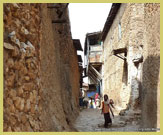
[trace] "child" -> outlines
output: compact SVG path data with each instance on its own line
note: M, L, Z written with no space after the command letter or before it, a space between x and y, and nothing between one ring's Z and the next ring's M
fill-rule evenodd
M112 121L110 115L110 111L111 111L113 118L114 116L114 115L112 111L112 107L111 109L110 105L114 108L113 104L114 104L113 100L111 100L109 101L108 95L105 94L104 97L104 101L102 103L102 110L101 114L104 114L105 124L104 122L104 127L107 128L108 126L108 122L110 126L112 123Z
M93 98L91 96L90 107L91 108L93 108Z

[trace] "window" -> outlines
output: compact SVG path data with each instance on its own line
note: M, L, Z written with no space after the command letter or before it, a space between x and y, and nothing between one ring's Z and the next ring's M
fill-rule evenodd
M119 22L118 26L119 36L119 41L121 38L121 22Z

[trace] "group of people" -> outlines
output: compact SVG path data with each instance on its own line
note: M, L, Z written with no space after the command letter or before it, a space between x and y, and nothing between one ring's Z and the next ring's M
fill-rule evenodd
M90 104L90 108L100 108L101 104L101 100L99 95L98 94L97 92L95 95L95 96L94 100L91 96L89 103Z
M105 124L104 122L104 127L107 128L107 127L112 125L112 121L111 116L111 114L114 119L114 114L112 108L115 109L113 100L111 98L110 100L107 94L104 95L104 101L101 102L101 99L99 95L97 94L99 93L96 93L94 99L92 98L90 98L90 100L86 98L83 99L83 106L85 106L87 108L89 104L89 108L97 108L101 109L101 114L105 115L104 116Z

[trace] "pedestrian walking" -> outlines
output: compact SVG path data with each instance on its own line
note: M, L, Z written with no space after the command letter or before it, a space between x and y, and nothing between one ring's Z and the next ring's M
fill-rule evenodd
M113 108L115 107L113 105L114 103L112 99L110 101L107 94L105 94L104 97L104 101L102 103L102 110L101 114L104 114L104 121L105 119L104 127L107 128L109 123L110 127L112 124L112 120L110 116L110 113L111 111L113 118L114 116L112 109Z
M88 105L89 101L88 97L85 97L83 100L83 106L87 108L88 108Z
M98 98L96 100L96 108L98 108L99 109L101 105L100 95L99 97L98 95Z
M93 108L93 98L91 96L90 107L91 108Z
M95 95L95 104L96 104L98 97L99 96L97 92Z

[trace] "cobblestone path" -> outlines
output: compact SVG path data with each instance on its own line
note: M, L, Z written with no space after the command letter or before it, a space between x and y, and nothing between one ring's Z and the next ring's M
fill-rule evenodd
M105 128L103 127L104 121L103 115L101 115L101 111L98 109L85 109L81 111L79 116L76 120L74 124L74 128L75 128L80 132L107 132L114 131L112 132L121 131L138 131L139 126L138 119L141 116L129 116L120 116L117 114L116 113L114 118L112 118L113 123L111 127L109 128Z

